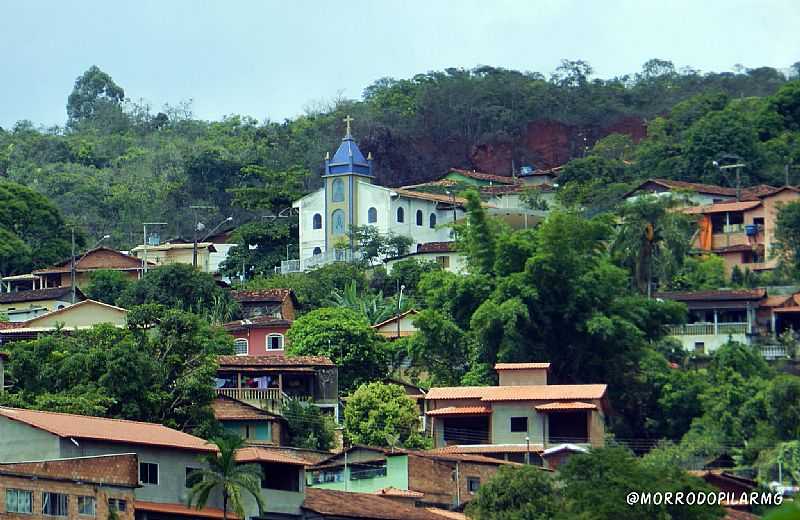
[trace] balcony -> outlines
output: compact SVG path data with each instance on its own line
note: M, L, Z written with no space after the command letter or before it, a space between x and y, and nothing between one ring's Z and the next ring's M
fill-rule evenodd
M677 336L696 335L724 335L747 334L749 330L749 324L745 322L728 322L724 323L696 323L670 326L668 330L669 335Z
M359 260L363 257L360 252L354 252L348 249L334 249L317 255L301 259L294 259L281 261L280 267L276 267L276 272L283 274L306 271L318 267L335 262L350 262Z
M260 388L216 388L217 395L229 397L271 412L279 413L282 409L283 401L287 397L280 389L276 388L258 389Z

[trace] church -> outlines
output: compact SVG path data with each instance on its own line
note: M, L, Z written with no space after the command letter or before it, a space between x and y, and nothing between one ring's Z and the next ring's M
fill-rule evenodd
M348 229L353 226L375 226L381 234L403 235L413 239L411 250L415 252L420 244L452 241L451 227L446 225L464 217L465 200L452 194L426 192L403 188L388 188L374 184L372 154L365 158L351 134L350 123L352 119L348 117L346 134L334 155L325 159L325 170L322 176L323 187L292 203L299 215L299 243L300 259L282 262L281 272L302 271L337 260L349 260L352 256L348 240Z

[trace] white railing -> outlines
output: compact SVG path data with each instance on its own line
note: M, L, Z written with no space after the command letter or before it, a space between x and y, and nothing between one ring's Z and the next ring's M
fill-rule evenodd
M281 274L304 271L337 261L348 262L361 259L363 255L359 252L354 252L348 249L333 249L323 253L302 259L294 259L281 261L280 270Z
M788 357L785 349L782 345L776 344L772 344L770 345L763 345L759 346L762 357L768 360L782 359Z
M242 401L249 401L253 402L264 401L280 401L282 398L282 392L277 388L262 389L254 388L219 388L215 391L220 395L221 395Z
M730 323L697 323L669 326L669 334L674 336L693 335L719 335L744 334L748 334L748 323L744 322L734 322Z

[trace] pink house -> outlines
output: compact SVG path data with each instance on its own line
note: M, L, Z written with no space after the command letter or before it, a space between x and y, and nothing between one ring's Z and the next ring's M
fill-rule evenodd
M286 334L295 316L296 297L291 289L261 289L263 290L232 291L232 296L241 306L244 319L227 323L223 326L234 338L235 354L244 356L283 355L286 345Z

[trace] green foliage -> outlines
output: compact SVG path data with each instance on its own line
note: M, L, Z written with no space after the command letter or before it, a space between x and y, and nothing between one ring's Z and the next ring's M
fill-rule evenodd
M716 255L703 255L699 256L688 256L683 260L683 264L675 275L667 283L668 288L672 290L689 291L715 290L725 286L725 267L723 259ZM745 284L746 278L740 269L736 275L737 265L731 275L731 284L740 286Z
M518 467L500 467L496 474L479 488L473 500L468 503L466 510L467 517L477 520L549 520L555 517L560 510L560 499L555 492L553 477L538 467L529 465Z
M121 329L108 325L98 325L89 330L67 334L55 333L32 341L9 344L11 357L7 369L14 385L11 395L26 407L155 422L178 428L206 428L214 420L209 406L214 397L214 379L217 367L216 355L232 353L232 340L224 331L211 327L196 316L177 310L166 310L156 305L133 308L128 315L129 329Z
M244 446L244 441L239 438L220 438L213 440L220 452L206 454L202 458L207 467L199 470L193 476L186 504L199 510L205 508L212 493L221 493L223 497L223 515L227 516L229 508L240 518L245 518L243 495L244 491L254 499L258 508L259 516L266 508L266 504L261 492L261 482L264 477L261 467L256 464L239 464L236 460L236 451Z
M287 420L289 445L294 447L327 451L334 447L335 437L335 424L330 417L323 415L319 407L310 405L295 399L285 401L282 414Z
M33 269L50 265L69 256L70 252L70 233L58 209L42 195L20 184L0 178L0 272L5 275L26 273ZM76 246L81 247L84 243L83 235L76 234Z
M465 363L468 354L465 341L465 334L455 323L441 312L434 309L426 309L418 313L413 322L419 333L409 338L407 346L409 355L414 365L418 367L424 367L430 379L431 386L457 386L469 365Z
M793 269L794 273L800 272L800 202L794 201L779 207L776 225L775 237L776 241L776 249L781 259L785 262Z
M351 226L348 230L348 238L355 251L361 255L361 262L366 266L372 266L375 261L381 257L394 257L401 256L408 253L410 246L415 242L409 237L392 233L386 234L380 233L377 227L372 225L364 225L362 226Z
M384 299L383 294L380 290L377 294L368 292L358 293L356 281L354 281L345 287L344 291L334 290L331 296L327 301L328 306L351 309L365 318L372 325L378 324L395 315L398 311L396 303Z
M348 400L344 412L345 435L351 443L377 446L415 448L426 448L430 440L422 436L419 430L419 410L415 402L407 396L404 389L398 385L375 382L359 386Z
M420 260L413 258L409 258L397 261L393 265L390 274L378 275L378 269L373 271L373 275L370 281L370 286L382 290L384 295L393 296L398 292L400 287L404 285L403 298L414 299L418 292L418 287L422 276L429 272L441 271L442 268L439 263L433 260Z
M201 272L188 264L176 263L150 269L144 277L129 286L116 301L124 307L147 304L158 304L203 315L217 323L228 321L235 315L237 308L228 292L221 289L210 274Z
M310 312L294 321L287 337L289 344L288 355L309 355L328 356L339 368L339 389L345 392L355 389L359 384L379 378L386 374L387 364L387 353L382 340L363 316L350 309L344 308L322 308Z
M247 283L243 288L250 289L293 288L298 301L298 309L300 313L306 313L322 306L334 291L343 291L352 283L356 283L359 291L365 290L367 283L364 272L360 267L354 264L342 262L334 262L306 272L264 277L257 277Z
M127 288L133 283L127 274L121 271L109 270L95 270L90 273L89 279L89 283L85 290L86 295L91 299L103 302L108 304L115 305Z
M85 121L96 121L102 118L109 118L113 115L122 116L121 102L125 99L124 90L116 84L109 75L93 65L82 75L76 79L74 88L68 99L67 110L70 125L75 126Z

